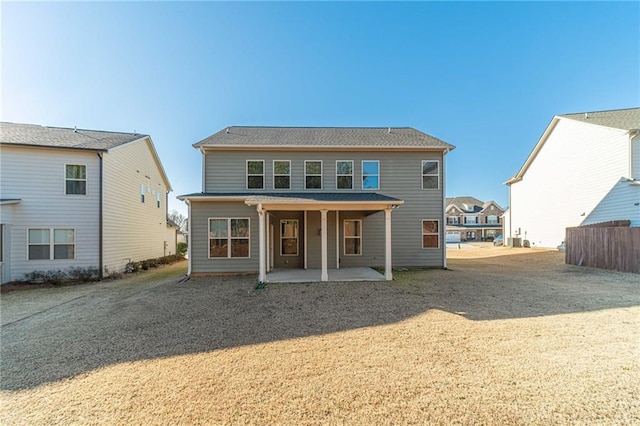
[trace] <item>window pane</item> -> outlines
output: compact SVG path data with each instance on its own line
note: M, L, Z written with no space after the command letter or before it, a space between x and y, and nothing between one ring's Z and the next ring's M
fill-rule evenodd
M74 259L74 244L58 244L54 246L54 259Z
M210 229L209 238L228 237L227 223L227 219L211 219L210 222Z
M438 189L438 177L436 176L423 176L423 189Z
M279 189L290 189L290 177L288 176L275 176L274 179L274 188Z
M74 229L54 229L54 244L66 244L64 243L73 244L74 242Z
M281 233L283 238L285 237L296 238L298 235L298 222L294 220L290 220L286 221L282 221L281 224Z
M350 255L357 255L361 254L361 240L358 238L349 238L345 239L345 254Z
M231 257L249 257L249 239L232 239L231 242Z
M49 229L29 229L29 244L48 243L50 242L50 233Z
M262 161L248 161L247 164L247 168L248 174L263 174L264 170L264 162Z
M50 245L29 245L29 260L33 260L50 259L50 251L49 253Z
M337 188L340 189L352 189L352 177L350 176L338 176L337 181Z
M264 185L264 180L263 176L249 176L248 179L248 188L253 189L263 189Z
M275 161L274 164L274 174L279 175L286 175L290 174L290 162L288 161Z
M66 178L75 179L86 179L86 166L82 165L67 165L66 168Z
M365 189L375 189L375 190L379 189L379 183L378 185L379 180L378 176L363 176L362 188Z
M231 237L249 237L249 219L231 219Z
M376 161L363 161L362 165L363 169L362 173L366 175L378 175L379 173L379 163Z
M66 194L70 194L85 195L86 193L86 181L71 180L67 180L66 183Z
M345 220L344 224L345 228L344 233L345 231L345 237L354 237L359 236L361 235L360 228L361 222L359 221L349 220Z
M436 235L423 235L423 248L437 248L438 246L438 236Z
M422 166L423 174L438 174L438 162L434 161L424 161Z
M282 255L297 255L298 253L298 239L296 238L284 238L282 241Z
M227 239L211 239L209 242L209 257L224 257L224 258L228 257L228 252Z
M321 177L319 176L307 176L306 179L306 189L321 189Z
M348 175L353 173L353 162L351 161L339 161L336 166L337 172L337 174L342 175Z
M310 161L305 163L306 170L306 174L321 174L322 172L321 162L317 161Z
M432 233L438 233L438 222L436 221L429 221L425 220L424 222L423 220L423 234Z

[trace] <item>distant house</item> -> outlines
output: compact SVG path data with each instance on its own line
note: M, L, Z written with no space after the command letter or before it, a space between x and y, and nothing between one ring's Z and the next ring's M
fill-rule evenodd
M203 157L203 191L178 197L187 202L189 209L189 274L241 272L258 272L260 282L268 281L267 273L273 269L317 269L319 280L329 281L329 269L378 266L384 268L386 280L392 278L392 266L442 267L446 265L444 233L444 192L445 156L454 146L412 128L303 128L281 127L229 127L195 144Z
M502 222L501 217L505 211L498 204L493 201L482 202L472 196L446 198L446 221L447 242L474 241L491 241L496 237L502 234Z
M26 273L36 270L63 270L73 267L97 267L102 273L106 269L113 271L123 269L126 263L175 253L175 229L167 226L167 197L171 186L149 135L50 127L26 124L0 123L0 259L2 283L22 279Z
M510 209L505 216L505 237L518 237L530 241L532 245L544 247L557 247L565 238L565 229L569 227L618 220L630 220L633 226L640 226L640 108L569 114L555 116L516 175L506 182L509 188Z

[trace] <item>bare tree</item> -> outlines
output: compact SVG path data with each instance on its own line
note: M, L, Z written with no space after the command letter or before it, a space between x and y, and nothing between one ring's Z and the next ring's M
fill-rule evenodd
M178 226L180 230L185 231L185 230L187 223L187 217L186 217L177 211L176 210L172 210L168 215L168 219L170 220Z

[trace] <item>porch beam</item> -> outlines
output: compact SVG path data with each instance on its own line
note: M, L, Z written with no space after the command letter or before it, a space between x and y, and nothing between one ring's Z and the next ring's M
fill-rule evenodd
M392 209L384 209L385 215L385 280L392 280L392 260L391 256L392 254L391 235L391 217Z
M321 265L321 281L328 281L328 268L327 264L328 260L327 249L327 210L321 210Z

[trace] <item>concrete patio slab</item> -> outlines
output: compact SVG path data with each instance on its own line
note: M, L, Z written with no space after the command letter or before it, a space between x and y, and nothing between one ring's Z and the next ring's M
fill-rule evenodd
M266 282L279 283L321 282L321 269L277 269L267 273ZM381 281L385 280L385 276L370 268L364 267L352 268L328 269L328 281L340 282L343 281Z

